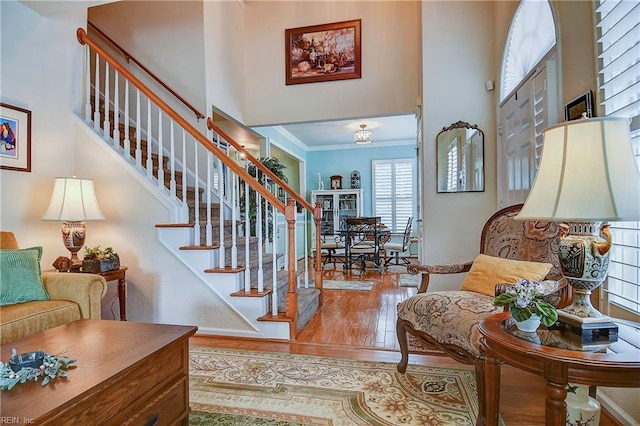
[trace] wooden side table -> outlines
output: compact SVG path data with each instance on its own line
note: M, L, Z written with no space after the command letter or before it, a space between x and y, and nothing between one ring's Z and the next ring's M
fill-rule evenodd
M106 281L118 281L118 294L120 314L120 321L127 321L126 310L126 272L128 268L126 266L122 266L118 269L98 273L94 273L105 278Z
M626 342L622 339L612 344L609 349L602 348L598 351L576 350L561 337L562 332L541 326L536 333L523 333L516 330L510 312L506 312L492 315L481 321L478 327L482 337L482 346L486 356L484 363L485 391L485 401L478 401L486 407L486 419L478 419L478 425L498 426L500 391L500 364L506 363L520 369L542 376L546 379L545 425L565 426L566 421L566 404L567 386L568 382L596 386L626 387L640 388L640 350L637 342ZM637 335L638 324L616 320L622 332L623 327L630 330L629 336Z

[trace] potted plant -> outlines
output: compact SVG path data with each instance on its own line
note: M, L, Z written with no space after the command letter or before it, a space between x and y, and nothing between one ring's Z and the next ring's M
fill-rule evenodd
M282 164L278 158L274 157L259 157L258 160L284 182L288 184L288 180L284 172L286 166ZM255 194L255 189L249 188L249 211L244 213L249 220L250 228L250 235L256 235L256 231L255 227L257 219L257 206ZM270 189L271 181L268 177L253 164L250 164L247 169L248 173L253 177L257 177L258 181L264 186ZM263 227L262 231L264 235L270 234L271 229L270 224L271 219L269 216L267 220L263 222ZM245 194L241 194L240 203L242 209L245 205ZM262 211L266 213L266 202L262 198ZM284 193L282 198L284 201Z
M558 318L558 315L555 307L541 298L544 294L544 287L542 283L525 279L519 279L515 285L509 287L501 294L494 299L494 305L501 307L508 307L520 330L531 332L536 330L541 323L547 326L554 325Z
M120 269L120 262L118 254L113 252L112 246L103 249L99 246L85 249L85 254L82 265L82 271L85 272L97 273Z

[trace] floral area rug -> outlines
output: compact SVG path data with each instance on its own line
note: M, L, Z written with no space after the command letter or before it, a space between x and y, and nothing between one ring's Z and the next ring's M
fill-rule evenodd
M398 374L395 363L372 362L289 354L192 347L190 351L190 402L192 410L189 419L191 425L267 425L280 426L303 425L370 425L385 426L408 425L474 425L478 410L474 372L469 370L410 365L406 374Z

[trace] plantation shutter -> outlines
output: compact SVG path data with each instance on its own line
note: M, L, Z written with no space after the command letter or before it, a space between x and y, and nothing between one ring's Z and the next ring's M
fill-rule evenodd
M415 180L414 174L415 164L414 159L408 158L407 159L377 160L372 161L373 171L373 204L374 216L381 216L381 221L395 232L400 232L404 231L409 217L414 216Z
M594 2L595 14L599 102L600 113L607 116L626 117L630 118L630 123L633 151L640 168L640 78L640 2L634 1L605 0ZM620 307L634 315L640 315L640 221L610 223L614 244L611 254L608 280L604 288L610 307Z

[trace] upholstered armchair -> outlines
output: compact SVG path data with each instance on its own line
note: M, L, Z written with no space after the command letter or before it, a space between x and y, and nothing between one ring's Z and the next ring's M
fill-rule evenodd
M557 253L560 228L555 223L538 221L524 221L513 219L523 205L515 205L498 211L487 221L482 230L479 256L474 261L460 264L440 265L410 265L407 270L412 274L422 274L421 284L417 294L398 304L396 329L401 353L398 372L405 373L408 361L408 350L407 334L413 335L422 344L430 349L439 351L457 361L475 366L480 401L484 400L484 385L480 336L477 325L484 317L503 310L493 305L494 296L505 290L505 286L514 283L522 277L539 281L552 281L546 300L558 307L567 306L570 298L570 288L562 274ZM459 290L427 292L431 274L447 274L468 272ZM481 402L480 409L484 408Z

